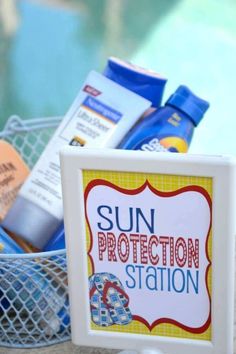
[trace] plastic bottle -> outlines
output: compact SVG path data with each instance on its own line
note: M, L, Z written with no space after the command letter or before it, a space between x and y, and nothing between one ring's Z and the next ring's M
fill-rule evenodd
M40 264L32 260L27 262L25 258L16 258L8 259L6 258L1 260L0 275L0 314L8 311L13 305L17 311L25 310L29 312L29 316L33 316L35 321L39 322L40 327L42 327L47 335L52 335L67 327L70 321L68 313L68 297L63 286L58 284L56 271L54 268L54 273L55 281L46 273ZM5 232L0 225L0 254L23 254L24 250ZM33 310L34 315L31 314Z
M59 227L50 239L49 241L44 248L43 251L51 251L56 250L65 249L65 235L64 226L64 222L62 222Z
M155 151L183 152L187 152L187 151L192 139L194 128L198 125L209 106L208 102L198 97L194 94L185 86L180 86L175 92L167 101L164 107L157 110L138 123L126 136L121 143L118 148L132 150Z
M6 263L0 269L0 313L10 309L12 306L19 313L23 310L27 312L30 317L43 329L46 335L54 335L68 326L70 321L68 311L69 301L64 286L56 284L58 283L52 280L48 274L46 274L41 265L33 261L30 264L21 259L15 259L10 263Z
M0 221L2 221L11 207L15 200L17 196L19 190L22 185L26 179L30 172L28 167L14 147L4 140L0 140Z
M5 232L1 226L0 227L0 254L20 254L24 253L24 251L9 235Z
M11 207L3 221L2 224L6 230L13 233L36 248L42 250L63 220L63 212L61 186L59 155L60 148L65 145L75 141L80 142L81 146L101 148L113 148L117 146L125 135L136 122L151 105L151 102L118 85L95 71L91 71L87 77L73 104L59 126L42 154L37 162L28 178L21 188L14 203Z
M7 234L1 226L0 227L0 255L3 254L23 254L24 250ZM7 296L3 293L4 289L2 287L2 281L6 281L5 276L1 266L0 268L0 315L1 315L10 308L11 305L8 296Z
M152 102L152 107L156 108L160 107L162 99L165 86L167 79L163 77L159 74L153 71L149 70L143 68L126 61L124 61L114 57L110 57L107 62L107 64L103 72L104 76L133 92L147 99Z

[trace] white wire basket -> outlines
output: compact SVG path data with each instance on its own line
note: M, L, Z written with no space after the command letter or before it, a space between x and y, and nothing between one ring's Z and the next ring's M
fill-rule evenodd
M27 254L14 254L10 255L4 254L0 255L0 346L20 348L28 348L45 346L65 341L70 339L70 326L66 260L65 249L56 251ZM46 145L55 129L61 121L61 117L40 118L28 120L23 120L17 116L11 116L8 120L2 132L0 132L0 139L4 139L13 145L18 151L29 167L32 168Z

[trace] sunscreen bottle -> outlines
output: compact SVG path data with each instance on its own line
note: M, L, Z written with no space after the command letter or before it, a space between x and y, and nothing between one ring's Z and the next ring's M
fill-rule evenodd
M0 255L5 254L23 254L24 250L6 233L4 229L0 226ZM5 278L3 270L1 268L0 275L0 315L2 314L9 309L11 305L9 299L8 295L4 294ZM2 275L4 280L1 279Z
M56 231L52 236L49 241L45 246L43 250L44 251L50 251L62 249L65 249L65 235L64 226L64 222L62 222L59 227Z
M12 258L11 260L5 257L6 261L0 270L0 314L10 309L14 300L14 307L19 311L24 310L29 312L29 316L33 316L34 320L39 321L40 328L44 330L46 334L51 335L55 334L64 328L69 325L68 304L68 297L63 286L57 285L57 282L50 277L42 268L39 264L33 260L27 260L23 258ZM24 250L0 227L0 254L23 254Z
M0 140L0 221L3 220L14 201L20 188L28 176L30 171L26 164L21 157L17 151L7 142L3 140Z
M176 152L187 152L189 146L193 135L194 129L199 123L209 106L209 103L193 94L186 86L180 86L175 92L167 101L164 107L157 110L138 123L126 136L121 143L118 148L132 150Z
M24 253L24 251L9 235L5 232L1 226L0 227L0 254L20 254Z
M151 102L137 95L96 72L92 71L88 76L77 97L41 156L34 167L30 175L20 190L16 200L3 221L3 226L9 231L28 242L36 248L42 249L62 222L63 213L59 156L59 152L62 146L70 143L77 136L76 143L79 141L81 146L101 148L105 147L112 148L116 147L125 135L141 116L150 106Z
M147 99L152 102L152 108L156 108L160 107L162 99L165 86L167 80L159 74L153 71L145 69L131 63L114 57L110 57L107 62L107 64L103 72L106 77L112 80L122 86L130 90Z
M70 319L68 313L68 307L69 305L67 292L62 285L58 286L44 271L41 266L32 260L30 264L19 258L17 259L12 259L10 264L0 268L0 310L10 310L13 302L14 309L20 312L23 310L27 312L32 319L38 323L40 329L44 331L46 335L52 335L57 333L69 325Z

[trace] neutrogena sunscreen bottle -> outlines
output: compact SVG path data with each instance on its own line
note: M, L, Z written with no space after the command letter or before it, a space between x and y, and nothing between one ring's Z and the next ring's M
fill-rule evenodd
M180 152L185 153L188 149L192 139L194 128L198 125L209 106L208 102L198 97L190 91L187 87L182 85L175 92L167 101L164 107L158 109L137 124L126 136L120 144L118 148L132 150L172 152Z
M59 151L62 146L70 143L76 139L77 144L79 140L81 146L95 147L100 148L104 147L113 148L117 146L125 135L136 122L143 113L151 106L151 102L126 89L105 77L97 72L91 71L77 97L52 138L21 189L14 203L2 223L5 228L28 242L37 248L42 249L59 226L63 218L63 214L59 156Z

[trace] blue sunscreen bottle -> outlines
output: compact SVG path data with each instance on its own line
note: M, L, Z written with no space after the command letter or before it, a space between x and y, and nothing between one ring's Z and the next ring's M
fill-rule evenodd
M68 326L70 321L68 311L69 303L65 288L60 285L60 286L43 270L41 265L33 261L27 262L25 260L17 259L13 259L11 263L5 263L3 267L0 268L0 285L1 311L6 310L8 311L12 309L16 312L26 311L29 315L47 335L53 335L59 332Z
M43 251L51 251L56 250L65 249L65 237L64 226L64 222L62 222L59 227L50 239L49 241L44 248Z
M40 264L33 260L28 260L24 258L1 259L0 268L0 315L9 310L14 306L15 311L19 311L24 310L28 311L35 321L39 323L40 328L44 330L47 335L53 335L67 327L70 321L68 312L69 303L65 288L57 284L56 273L54 281L44 270ZM15 243L7 233L0 226L0 254L20 254L25 253L23 249Z
M0 254L19 254L24 253L23 249L5 232L1 226L0 227Z
M128 62L119 59L114 57L110 57L107 62L107 64L103 72L103 75L122 86L131 91L147 99L152 102L152 107L156 108L160 107L163 94L165 86L167 79L163 77L159 74L153 71L149 70L143 68Z
M194 94L185 86L179 86L173 95L171 95L164 106L149 115L134 126L119 145L118 148L132 150L176 152L187 152L187 151L192 139L194 128L198 125L209 106L208 102L198 97Z
M3 229L4 228L0 227L0 254L20 254L24 253L23 249L20 248ZM1 286L0 289L0 314L1 314L10 307L10 303L9 300L4 294L1 290ZM1 273L0 271L0 275L1 277ZM1 285L1 281L0 279L0 283Z

